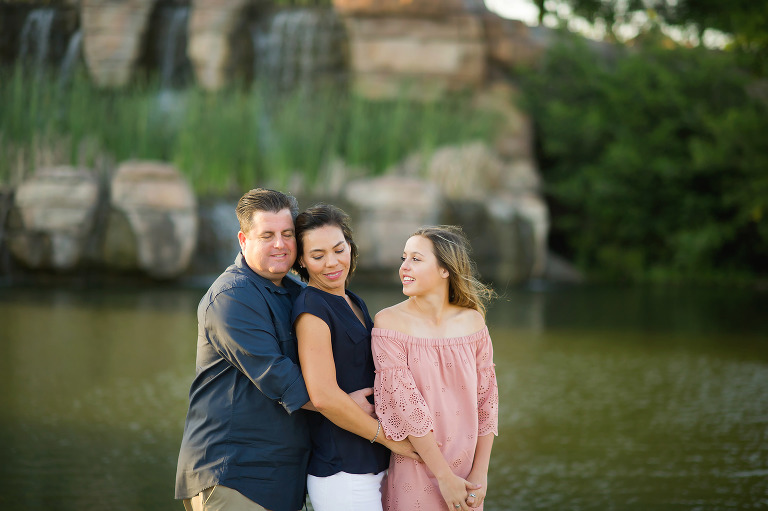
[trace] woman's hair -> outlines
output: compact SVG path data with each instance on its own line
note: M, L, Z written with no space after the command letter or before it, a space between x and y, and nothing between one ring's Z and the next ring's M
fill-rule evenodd
M329 225L339 227L346 241L350 247L350 266L345 285L347 285L355 269L358 255L358 249L352 237L352 229L350 223L350 217L342 210L336 206L324 204L317 204L300 213L295 220L295 230L298 255L292 269L298 272L302 280L306 282L310 279L307 269L300 266L299 260L303 253L303 237L309 231Z
M467 239L460 227L451 225L422 227L415 232L411 236L421 236L430 240L434 248L434 253L440 266L449 272L449 303L476 310L485 316L488 302L496 295L493 289L478 280L475 263L470 258L471 248Z

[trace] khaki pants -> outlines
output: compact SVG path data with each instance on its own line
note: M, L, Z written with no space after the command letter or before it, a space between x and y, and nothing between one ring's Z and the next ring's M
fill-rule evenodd
M204 490L197 495L189 499L184 499L183 503L186 511L270 511L244 496L236 490L221 485L217 485Z

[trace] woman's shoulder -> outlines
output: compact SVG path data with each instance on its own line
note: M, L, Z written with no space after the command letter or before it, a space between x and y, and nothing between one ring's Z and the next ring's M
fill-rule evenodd
M322 292L310 286L308 286L303 289L294 302L292 310L292 315L294 322L301 313L308 313L326 319L332 308Z

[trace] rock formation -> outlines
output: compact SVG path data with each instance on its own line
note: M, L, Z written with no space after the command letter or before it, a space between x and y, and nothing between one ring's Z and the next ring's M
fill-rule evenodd
M29 179L21 183L16 190L13 208L9 216L8 238L10 250L14 257L25 266L32 269L60 271L69 271L84 263L87 247L93 236L94 220L99 201L99 182L90 170L66 166L40 169Z
M115 88L126 85L132 76L141 52L143 41L154 0L124 0L117 2L110 0L81 0L81 21L83 33L83 50L88 69L93 80L98 86Z
M110 212L103 247L103 260L108 267L126 270L138 270L156 278L173 278L184 272L188 268L197 238L197 210L196 199L188 182L173 166L159 162L131 161L120 165L112 180L110 190Z

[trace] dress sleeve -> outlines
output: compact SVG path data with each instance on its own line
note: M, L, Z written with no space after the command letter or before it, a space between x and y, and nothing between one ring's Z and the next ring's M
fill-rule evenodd
M374 386L374 398L376 412L386 436L394 440L402 440L411 435L419 437L423 436L433 429L433 418L426 402L416 384L407 362L407 352L404 342L395 336L389 336L374 329L372 336L372 349L376 371Z
M490 433L498 436L498 407L499 401L498 388L493 360L493 349L490 336L487 332L486 335L478 341L476 357L477 365L478 391L478 436L484 436Z

